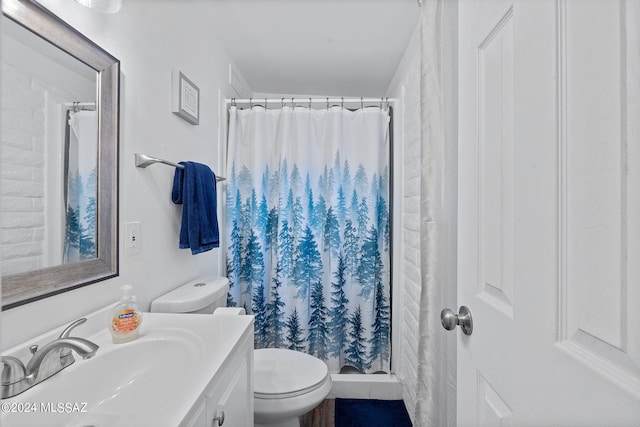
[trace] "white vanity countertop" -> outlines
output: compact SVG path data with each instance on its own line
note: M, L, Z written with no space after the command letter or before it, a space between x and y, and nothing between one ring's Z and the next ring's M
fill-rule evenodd
M92 359L84 360L74 354L77 362L16 397L2 400L1 426L5 427L20 426L92 426L97 427L136 426L178 426L201 397L203 392L215 377L221 374L221 368L230 355L252 334L253 316L189 314L144 313L140 336L136 341L120 344L113 344L107 328L109 309L104 309L90 315L87 322L74 330L71 335L88 339L99 345L100 349ZM30 356L27 348L33 344L42 345L56 338L64 326L13 348L2 354L17 356L26 364Z

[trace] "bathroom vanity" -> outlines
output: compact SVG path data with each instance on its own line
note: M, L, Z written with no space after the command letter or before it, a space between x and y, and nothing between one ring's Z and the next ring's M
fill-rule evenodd
M189 427L231 426L254 426L253 407L254 402L253 395L253 324L251 323L250 331L247 331L227 356L221 367L214 375L200 397L195 403L180 426ZM240 316L246 318L253 316Z
M3 409L0 420L3 427L26 426L86 426L105 427L128 426L249 426L253 426L253 316L145 313L139 339L121 344L113 344L106 326L109 315L109 307L87 316L88 321L74 329L72 335L86 339L100 346L94 357L84 360L74 354L76 362L17 396L2 400ZM62 326L2 353L2 355L16 357L26 364L30 357L29 347L34 344L42 346L57 339L66 325Z

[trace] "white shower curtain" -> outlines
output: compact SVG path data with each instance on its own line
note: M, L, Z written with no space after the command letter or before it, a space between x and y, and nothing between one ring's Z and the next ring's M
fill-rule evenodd
M307 107L267 109L257 106L243 111L232 105L229 112L227 203L226 208L227 274L231 283L229 305L241 305L255 316L255 347L284 347L312 354L326 361L332 373L347 369L366 373L390 370L390 274L389 167L389 112L376 106L352 111L339 107L312 109Z
M440 324L440 311L448 306L456 311L456 198L456 160L457 156L455 112L457 105L454 88L456 72L454 43L455 35L445 33L444 28L449 29L451 22L442 21L451 17L451 9L446 10L447 18L442 18L445 5L443 0L424 0L421 7L421 147L421 284L416 402L415 425L441 427L455 424L456 403L455 399L456 363L455 348L456 332L446 332Z

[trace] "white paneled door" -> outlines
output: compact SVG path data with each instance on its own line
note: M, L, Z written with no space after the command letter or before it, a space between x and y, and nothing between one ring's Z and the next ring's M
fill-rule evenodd
M640 2L636 0L535 0L505 1L459 0L459 181L458 304L468 306L473 316L473 334L467 337L458 327L458 425L464 426L640 426L640 36Z

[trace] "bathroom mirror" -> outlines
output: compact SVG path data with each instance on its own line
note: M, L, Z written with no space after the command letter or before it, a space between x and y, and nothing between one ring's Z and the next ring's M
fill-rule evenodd
M2 114L0 118L2 145L2 309L7 309L116 276L118 272L118 240L117 236L118 188L119 61L38 3L27 0L2 0Z

